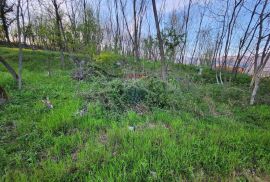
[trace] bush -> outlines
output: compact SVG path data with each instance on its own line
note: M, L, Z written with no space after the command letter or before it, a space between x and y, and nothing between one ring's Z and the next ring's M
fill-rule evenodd
M120 79L115 79L111 81L105 80L107 79L102 79L96 78L95 82L95 86L92 87L93 89L85 93L80 94L91 102L96 102L100 103L106 110L110 110L114 112L126 111L132 108L132 105L142 104L150 108L154 107L161 108L168 108L175 104L175 101L181 101L176 99L174 94L172 90L169 85L162 81L156 78L150 79L148 78L135 81L131 80L124 81Z
M108 52L103 52L96 56L95 57L96 62L100 64L111 65L115 64L119 61L123 61L124 57L123 59L123 56L120 55L113 52L112 52L106 51Z
M270 88L270 78L266 78L262 79L260 83L260 87L258 93L256 102L262 104L270 104L270 96L269 92Z
M234 79L233 80L234 83L239 85L243 85L244 87L244 85L248 86L249 85L251 81L251 77L249 75L243 74L238 74L236 78Z
M224 72L223 70L222 75L223 82L225 78L226 79L228 80L226 81L230 81L231 78L232 84L237 85L239 85L248 86L251 80L251 78L250 76L245 74L241 74L239 73L235 79L234 76L231 72ZM203 68L203 71L201 76L197 74L195 77L195 81L197 81L201 80L205 83L216 83L216 71L208 68Z
M242 109L239 108L235 110L236 115L238 120L255 125L261 127L265 128L269 128L270 126L270 107L267 105L261 105L259 106L252 106L246 107Z
M215 87L204 87L198 88L192 85L189 85L189 91L185 92L186 85L182 84L177 88L171 82L167 83L157 78L147 78L136 80L129 80L113 79L111 82L106 79L96 78L98 80L93 80L94 84L93 89L87 92L82 94L84 98L88 99L88 101L93 102L100 103L102 107L108 111L119 113L122 113L134 108L134 106L141 105L145 106L151 110L155 108L171 110L178 112L188 112L200 117L207 117L211 115L224 114L229 114L228 107L224 107L224 103L237 104L241 105L246 99L244 96L239 98L239 92L242 96L242 90L232 87L229 88L213 86Z
M133 104L137 104L143 101L143 99L144 101L147 94L147 91L145 89L138 87L134 85L132 85L132 86L126 89L125 88L124 94L126 99L128 103Z
M214 85L208 88L208 92L210 95L215 101L224 103L232 105L246 105L248 101L249 96L249 92L246 90L241 89L238 87L230 86L226 85L222 85L218 86L219 85Z
M148 92L147 99L147 103L151 106L155 106L161 108L170 107L172 91L170 89L169 85L162 81L162 80L157 79L153 78L155 79L150 79L145 82L145 87L147 88Z

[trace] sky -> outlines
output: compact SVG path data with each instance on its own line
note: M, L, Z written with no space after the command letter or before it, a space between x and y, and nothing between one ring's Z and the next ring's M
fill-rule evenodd
M206 11L202 27L203 30L211 30L209 37L208 44L216 38L217 33L221 28L221 17L217 14L223 14L225 10L227 0L192 0L192 3L190 15L190 19L188 31L188 41L190 50L193 49L192 45L195 41L198 30L199 29L200 15L203 10L203 6L206 1L209 5ZM168 19L173 11L175 11L183 16L183 12L187 10L189 2L189 0L156 0L158 12L163 14L162 18L161 29L162 29L166 26L165 22L168 22ZM244 26L246 26L249 15L248 11L243 11L240 15L238 20L236 23L236 27L232 41L231 50L235 51L238 46L239 38L243 32L242 30ZM150 31L154 36L156 34L155 25L151 4L151 0L149 0L148 6L144 20L144 25L142 30L143 36L148 36L148 24L151 26ZM130 31L133 32L133 23L132 16L133 18L132 9L132 0L127 0L128 4L126 12L127 17ZM107 3L109 1L114 2L111 0L102 0L103 6L102 14L105 17L108 16ZM251 6L256 0L245 0L247 7ZM233 5L234 0L229 0L231 5ZM105 23L107 21L104 17ZM214 12L217 15L213 15Z
M220 28L220 24L221 18L217 15L213 15L213 13L219 14L223 14L227 0L192 0L192 3L190 15L190 20L188 30L188 43L191 50L193 49L192 45L193 45L198 31L200 19L200 15L203 9L203 5L206 1L210 5L206 9L206 13L202 27L203 30L211 30L211 34L209 36L209 40L207 40L207 43L211 43L213 41L221 27ZM190 0L156 0L158 12L162 14L161 29L163 29L168 21L168 19L173 11L175 11L183 17L183 12L186 11ZM246 10L239 14L238 22L237 20L236 24L236 28L232 40L232 50L235 50L238 45L239 37L242 36L243 30L247 23L249 16L250 12ZM151 2L151 0L148 0L148 5L144 19L143 24L142 32L142 36L145 37L148 35L149 26L150 24L150 31L152 35L156 35L155 23L154 20ZM108 3L113 4L114 0L101 0L101 19L104 26L108 22L109 12L108 7ZM128 3L126 11L127 18L130 31L133 32L132 5L132 0L127 0ZM88 0L88 2L93 8L97 7L99 0ZM252 6L256 0L246 0L245 8L248 8ZM51 0L40 0L48 4ZM64 3L60 7L65 11L66 11ZM38 9L42 9L42 7L34 6L34 10ZM30 0L31 3L38 0ZM233 4L234 0L228 0Z

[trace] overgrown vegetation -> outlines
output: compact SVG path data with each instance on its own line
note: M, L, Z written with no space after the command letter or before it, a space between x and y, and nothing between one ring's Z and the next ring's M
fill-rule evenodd
M161 65L145 61L141 63L134 62L113 53L103 53L84 64L85 78L80 80L73 79L72 72L77 69L66 54L66 66L65 70L60 69L60 54L56 52L51 52L24 50L23 90L19 91L10 74L0 64L0 85L5 88L9 96L9 102L0 107L0 176L3 181L75 181L234 181L249 181L256 180L269 181L270 169L270 115L269 82L268 78L262 81L257 105L249 106L249 77L244 75L239 76L234 82L228 82L218 86L212 78L215 73L207 69L199 77L197 67L169 64L169 75L168 82L161 81L156 75ZM18 53L16 49L0 47L0 53L12 65L16 67ZM47 97L54 107L50 109L42 102ZM51 64L51 75L48 75L48 59Z

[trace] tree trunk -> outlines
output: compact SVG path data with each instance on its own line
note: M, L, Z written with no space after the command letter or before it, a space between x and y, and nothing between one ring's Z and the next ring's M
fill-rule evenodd
M65 67L64 54L63 50L61 50L61 65L62 69Z
M58 42L61 54L61 67L63 70L64 66L64 58L63 54L64 50L64 47L62 39L61 28L61 17L59 13L59 5L57 4L57 0L52 0L54 8L56 20L56 29L58 38Z
M183 49L181 51L181 63L183 64L185 60L186 51L187 41L188 28L190 12L192 1L193 0L189 0L188 8L187 13L187 15L185 19L185 34L184 34L185 36L183 44Z
M163 45L163 41L161 35L159 24L158 16L156 6L156 1L154 0L152 0L153 11L154 13L155 22L157 33L159 48L161 60L161 75L163 80L167 80L167 70L166 66L164 50Z
M120 45L120 25L119 20L118 5L118 1L116 0L114 0L115 11L116 15L115 13L116 25L116 33L114 41L115 41L114 50L116 52L120 51L118 50L121 46Z
M256 96L259 89L259 86L260 80L259 76L255 76L254 83L254 85L252 93L250 100L250 105L254 105Z
M31 33L32 31L32 26L30 26L31 24L31 22L30 10L29 5L29 0L27 0L26 3L27 12L28 20L28 28L31 28ZM27 35L30 37L28 37L30 46L32 46L32 44L31 35Z
M9 32L8 28L8 24L6 16L6 14L12 11L12 5L11 7L7 7L6 0L1 0L0 3L0 17L2 20L2 24L5 35L6 40L9 44L10 43ZM8 8L7 9L7 10L4 9Z
M134 30L134 52L136 59L136 61L139 61L139 53L138 38L138 27L137 23L138 25L137 19L136 4L136 0L133 0L133 16L134 26L133 24L134 28L133 26Z
M19 48L18 63L18 77L19 75L18 83L18 87L20 91L22 87L22 66L23 54L22 52L23 46L21 42L21 35L20 18L20 10L21 4L20 6L21 0L18 0L17 9L17 21L18 37Z
M196 52L198 43L199 41L199 37L201 33L201 29L205 13L204 11L201 15L199 26L198 32L197 33L194 47L191 58L191 66L193 64L193 60Z
M2 21L3 31L4 29L6 39L9 44L10 42L9 33L7 24L6 19L5 17L2 17Z
M8 71L12 76L17 83L19 78L18 76L14 69L5 61L3 57L0 56L0 62L5 66Z

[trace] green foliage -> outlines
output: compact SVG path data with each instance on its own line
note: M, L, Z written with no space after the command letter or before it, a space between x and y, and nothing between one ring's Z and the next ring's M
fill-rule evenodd
M171 91L168 85L164 82L156 78L152 78L154 79L149 79L145 84L148 91L147 100L147 104L150 106L158 107L159 108L170 107L170 103Z
M232 79L233 83L237 85L245 86L249 86L249 85L251 81L251 77L245 74L238 74L237 77Z
M163 33L162 31L163 40L164 38L164 43L168 50L172 51L173 50L182 42L183 42L183 39L184 35L177 33L177 31L173 28L170 28L166 29Z
M138 80L135 82L132 80L128 80L124 81L119 79L114 79L111 81L107 81L103 79L97 78L92 81L97 83L93 88L86 92L82 92L81 95L86 99L102 104L103 108L107 109L108 111L112 111L120 114L139 104L143 104L149 108L167 108L167 109L180 106L182 100L180 99L176 101L175 98L178 98L173 90L172 86L156 78L150 79L147 78Z
M236 85L238 86L240 85L246 87L244 86L248 86L251 80L250 76L249 76L245 74L238 74L236 78L234 78L234 74L233 76L230 72L224 72L223 70L222 75L222 79L226 80L227 82L231 82L231 83ZM208 68L203 68L203 70L202 75L197 75L197 80L201 80L206 83L216 83L216 71ZM219 71L218 74L219 76Z
M25 35L30 38L34 36L33 30L33 26L30 22L25 28Z
M0 25L0 40L5 40L5 36L4 32L3 27L4 26Z
M269 92L270 88L270 79L269 77L267 78L262 79L260 83L260 87L258 93L258 95L256 99L257 99L257 103L268 104L269 106L270 102L270 96Z
M246 107L243 109L238 108L235 112L237 113L237 117L239 121L244 122L257 126L261 127L266 128L266 129L270 127L270 107L267 105L261 105L259 106L252 106Z
M172 27L168 28L166 28L162 33L162 37L163 37L165 48L167 56L169 56L169 60L175 53L176 49L183 41L185 36L182 34L178 33L176 29Z
M125 58L122 56L114 52L108 51L104 52L102 52L98 55L94 56L94 59L96 64L107 72L113 75L122 75L123 73L123 65L125 65Z
M118 61L123 61L123 56L120 55L115 53L115 52L108 51L106 52L102 52L98 55L95 58L97 63L104 64L108 64L110 65L114 64Z
M91 80L79 81L72 80L69 69L59 70L59 53L51 52L24 50L23 90L18 91L16 85L11 77L0 64L0 85L6 89L10 97L9 103L0 108L0 181L237 181L268 180L270 173L270 155L269 105L259 105L248 107L244 100L248 100L249 89L244 84L226 85L222 86L198 78L194 78L197 72L195 67L179 66L179 70L173 65L169 64L171 72L170 80L166 83L149 74L148 78L132 80L125 80L120 77L114 78L95 76ZM17 65L17 49L0 48L0 52L13 66ZM52 77L47 76L47 64L44 60L50 56L52 60ZM150 72L157 72L160 66L147 62L144 68ZM54 107L53 109L47 109L41 101L48 96ZM132 109L134 105L145 105L147 112L138 112ZM266 95L267 85L264 79L260 96ZM109 66L105 69L116 69ZM86 108L84 113L80 112Z
M125 93L125 99L126 99L128 103L133 104L137 104L143 101L145 98L147 94L147 91L142 88L140 88L134 85L132 85L126 89L124 95Z
M246 105L248 104L249 92L248 92L245 90L238 87L225 85L226 86L218 85L216 86L214 86L210 87L209 91L210 96L216 100L216 101L232 105Z

